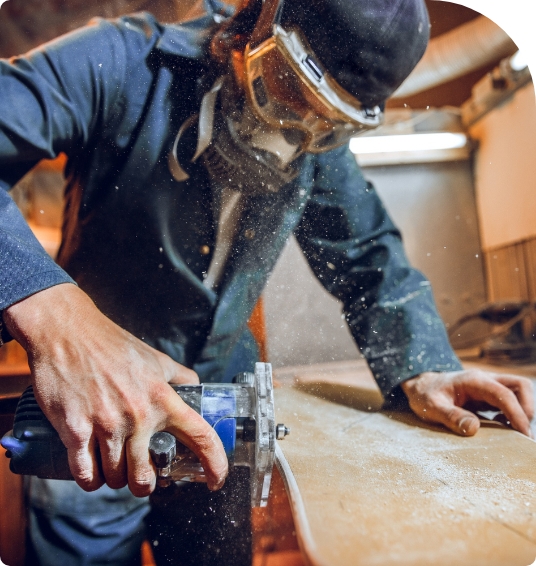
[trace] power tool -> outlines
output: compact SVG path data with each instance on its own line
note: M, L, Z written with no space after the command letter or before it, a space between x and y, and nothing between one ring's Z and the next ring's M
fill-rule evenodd
M245 466L250 468L251 507L264 507L267 503L275 451L275 440L284 438L291 431L282 424L275 425L272 373L271 363L255 363L255 371L236 374L232 383L220 384L209 383L197 385L171 385L178 395L212 426L222 441L230 466ZM35 399L31 385L23 393L17 405L13 429L2 438L0 443L6 450L6 455L10 460L10 470L17 474L32 475L48 479L73 479L68 463L67 451L58 434L47 419ZM165 487L177 481L206 482L205 472L195 454L178 441L168 432L158 432L152 436L149 449L156 471L158 486Z

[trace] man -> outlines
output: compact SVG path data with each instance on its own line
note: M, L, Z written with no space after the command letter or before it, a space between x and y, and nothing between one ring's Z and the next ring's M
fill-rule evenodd
M206 14L183 25L162 26L146 14L110 21L101 21L0 66L0 231L0 301L5 339L16 338L28 352L36 397L68 449L70 468L81 490L31 480L30 539L41 564L132 564L148 505L127 495L146 496L154 490L155 476L146 450L152 433L166 429L192 449L203 463L211 491L222 487L228 466L220 441L202 418L179 399L167 384L228 379L233 359L249 365L246 322L289 235L294 232L320 282L342 302L347 322L388 402L406 399L419 417L443 424L458 434L473 435L480 425L476 416L462 407L469 401L483 401L502 410L514 428L528 435L533 410L530 383L522 378L463 371L448 342L426 279L408 265L398 234L372 187L365 182L345 144L351 136L379 125L384 104L422 56L428 39L428 19L422 0L252 0L229 22L223 5L206 2ZM64 239L55 265L35 241L6 191L40 159L56 157L61 151L68 155ZM103 485L114 488L87 495Z

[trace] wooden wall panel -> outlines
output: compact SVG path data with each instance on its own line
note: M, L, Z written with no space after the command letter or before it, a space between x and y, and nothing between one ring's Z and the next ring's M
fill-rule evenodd
M528 291L529 299L536 302L536 238L526 241L524 248Z
M487 251L499 248L536 237L536 224L534 220L536 208L536 192L533 187L536 176L536 109L533 83L529 83L514 94L511 99L485 116L470 128L470 135L479 142L475 158L475 184L480 226L482 248Z
M489 302L513 299L531 301L536 301L536 238L529 239L488 251L484 253L486 273L487 297Z
M528 295L526 269L523 251L522 244L517 244L490 251L485 253L485 260L487 280L488 301L496 301L508 299L519 299L528 300Z

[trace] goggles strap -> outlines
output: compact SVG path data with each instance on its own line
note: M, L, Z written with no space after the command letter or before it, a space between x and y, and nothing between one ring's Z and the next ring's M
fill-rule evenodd
M249 42L252 50L255 48L273 35L273 26L280 23L284 3L283 0L263 0L263 7L260 15Z

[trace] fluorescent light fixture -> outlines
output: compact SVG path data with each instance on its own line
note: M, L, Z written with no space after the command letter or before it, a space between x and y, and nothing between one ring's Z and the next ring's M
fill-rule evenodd
M509 60L510 66L513 71L520 71L528 66L528 62L519 49Z
M464 133L442 132L431 132L427 133L418 133L401 135L369 136L358 137L350 139L350 149L355 155L375 153L391 153L424 151L434 151L438 150L464 148L467 144L467 138Z

